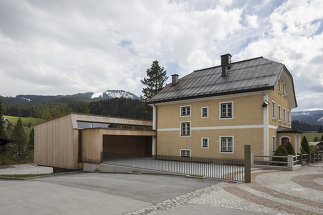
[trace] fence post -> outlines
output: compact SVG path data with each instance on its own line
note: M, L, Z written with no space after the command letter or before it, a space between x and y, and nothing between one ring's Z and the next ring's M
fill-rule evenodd
M244 160L245 176L245 183L251 183L251 145L244 145Z
M288 155L287 158L287 165L289 169L293 169L293 155Z
M254 165L254 155L255 154L251 153L251 167L255 166Z
M303 165L303 154L300 154L300 165Z

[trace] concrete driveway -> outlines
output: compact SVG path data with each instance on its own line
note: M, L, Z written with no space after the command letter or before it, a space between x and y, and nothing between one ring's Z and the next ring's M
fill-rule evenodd
M217 181L204 179L195 179L177 176L130 174L87 173L77 173L67 175L46 177L37 179L17 181L18 180L0 180L0 214L98 214L122 214L137 210L167 199L178 196L218 183Z

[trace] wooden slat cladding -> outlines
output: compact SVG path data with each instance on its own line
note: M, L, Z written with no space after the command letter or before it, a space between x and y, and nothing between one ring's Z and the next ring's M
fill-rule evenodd
M80 168L80 166L77 162L77 154L78 150L77 146L78 142L77 139L78 137L77 132L79 131L74 131L72 125L71 115L67 115L60 118L43 123L35 126L35 143L34 160L36 164L48 166L53 166L61 168L74 169Z

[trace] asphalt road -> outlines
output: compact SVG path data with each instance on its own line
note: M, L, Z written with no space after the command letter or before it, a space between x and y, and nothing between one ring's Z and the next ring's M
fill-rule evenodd
M193 191L219 182L214 180L202 179L194 179L185 177L177 176L135 174L119 174L97 173L77 173L67 175L47 177L29 180L0 180L0 214L67 214L71 215L75 214L79 215L84 214L122 214L140 209L161 201ZM198 205L186 205L173 208L163 214L195 214L194 211L198 210L200 214L219 214L223 214L223 210L226 210L225 214L243 214L231 209L220 209L213 207L202 207ZM250 214L250 212L242 211L246 214Z

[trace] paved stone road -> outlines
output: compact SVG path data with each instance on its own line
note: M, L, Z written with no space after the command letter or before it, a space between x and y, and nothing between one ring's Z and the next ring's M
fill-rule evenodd
M216 206L213 208L228 208L270 214L323 214L323 163L319 163L303 167L294 171L281 171L259 170L255 169L252 174L253 182L249 184L239 183L221 183L204 188L176 197L163 201L129 213L126 215L154 214L172 214L176 208L189 208L195 205L208 206Z

